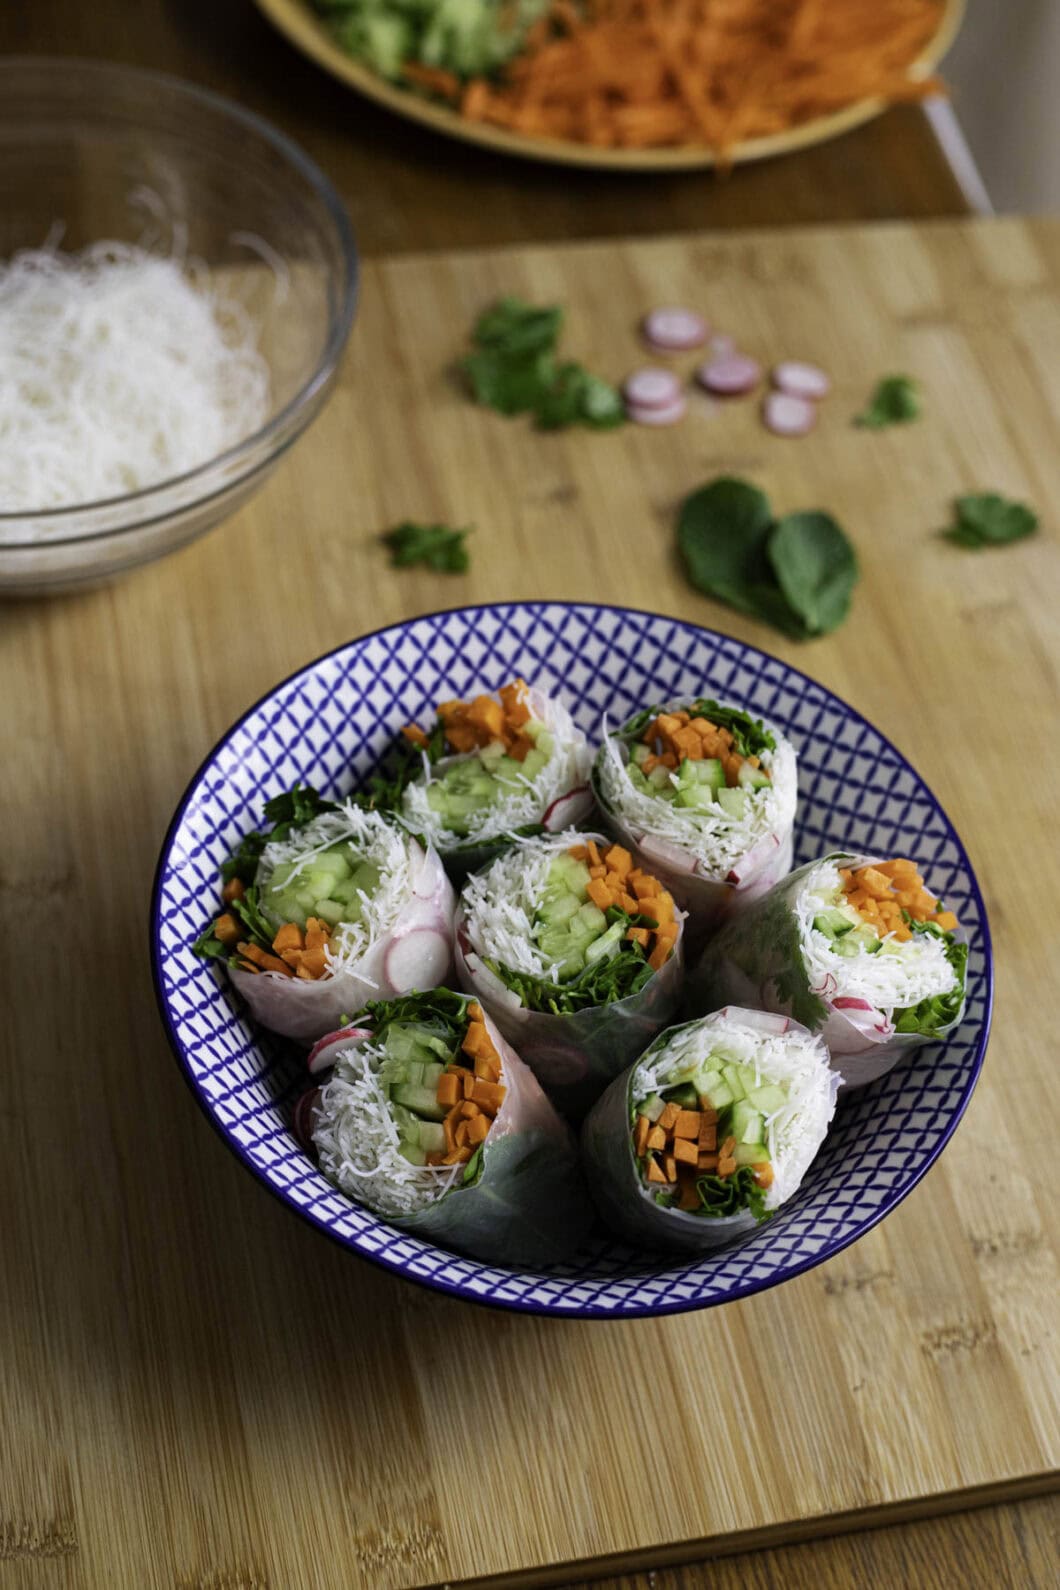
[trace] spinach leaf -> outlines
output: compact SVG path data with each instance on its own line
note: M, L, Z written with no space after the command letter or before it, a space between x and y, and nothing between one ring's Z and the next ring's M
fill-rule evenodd
M789 606L798 616L810 636L830 633L843 622L849 610L851 595L858 578L858 564L852 545L841 528L830 515L819 510L789 514L773 528L768 545L768 554L781 590Z
M469 532L467 528L456 530L441 524L428 525L405 521L384 533L381 539L390 550L392 566L403 567L421 563L436 572L449 573L463 573L469 566L469 555L463 543Z
M1038 515L1027 505L1007 499L996 493L966 494L955 501L955 524L943 533L947 539L963 547L978 550L988 545L1000 545L1031 535L1039 528Z
M472 353L464 359L463 366L476 401L508 416L537 410L546 400L556 380L555 364L551 352L511 355L497 349L489 348Z
M877 385L866 409L855 418L854 424L862 428L879 429L895 424L911 422L920 416L922 409L921 395L918 385L912 378L904 375L896 375L881 379Z
M845 618L858 572L854 550L842 530L830 516L817 510L793 514L774 524L768 499L756 488L737 478L721 477L687 498L678 515L677 538L692 583L705 593L800 640L830 632Z

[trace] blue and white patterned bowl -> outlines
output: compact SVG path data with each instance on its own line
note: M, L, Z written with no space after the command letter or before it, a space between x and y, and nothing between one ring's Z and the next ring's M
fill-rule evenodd
M403 623L350 643L292 676L251 709L210 753L181 801L163 845L155 886L151 931L156 989L168 1036L194 1094L223 1139L267 1188L334 1240L398 1274L475 1302L567 1317L632 1317L688 1310L736 1300L801 1273L856 1241L911 1192L950 1138L977 1081L987 1040L992 994L991 944L980 891L961 842L931 792L890 743L859 715L811 679L764 653L696 626L640 611L584 604L517 603L443 612ZM436 701L496 687L518 674L559 692L590 735L604 712L619 722L645 701L703 692L735 699L784 726L800 754L800 803L796 831L796 864L831 849L913 854L971 934L967 1008L963 1024L945 1045L925 1046L886 1077L841 1105L828 1139L799 1192L775 1218L738 1246L689 1262L652 1259L600 1236L572 1262L538 1274L485 1266L396 1230L340 1194L317 1170L291 1133L292 1106L307 1082L302 1054L249 1023L222 974L190 953L191 942L216 907L218 866L239 835L259 820L263 801L302 779L333 795L348 791L372 768L401 724L428 718Z

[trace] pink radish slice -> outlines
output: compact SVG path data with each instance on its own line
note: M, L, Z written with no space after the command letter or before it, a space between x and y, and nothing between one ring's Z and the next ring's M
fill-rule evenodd
M631 404L627 405L627 416L635 423L647 426L666 426L679 422L687 413L687 401L682 393L674 402L664 406L646 407Z
M675 871L688 874L695 872L696 860L685 850L662 839L646 834L638 842L638 847L642 854L649 860L671 868Z
M351 1025L325 1035L319 1039L310 1050L307 1059L308 1068L311 1074L319 1074L334 1065L339 1050L349 1044L369 1036L368 1030Z
M842 996L835 999L833 1003L836 1009L872 1011L874 1007L865 998L846 996Z
M633 372L623 384L623 393L626 400L632 406L650 408L666 407L681 397L682 391L680 379L671 370L654 367L646 367Z
M310 1153L315 1153L315 1146L312 1135L313 1113L319 1099L321 1090L318 1086L303 1093L297 1101L294 1108L292 1126L293 1133L303 1148Z
M810 364L794 361L786 361L775 366L771 372L772 385L778 390L789 395L816 401L825 398L831 390L831 380L823 370Z
M816 423L817 413L815 405L808 399L773 390L763 401L762 416L765 425L775 434L786 437L799 437L808 433Z
M547 831L555 833L574 825L589 813L592 806L592 795L589 785L585 784L577 787L554 800L546 810L542 818L542 824Z
M704 318L692 310L676 307L666 307L651 311L645 318L642 324L643 333L647 341L658 348L667 351L686 351L700 346L707 340L709 328Z
M781 1035L788 1031L791 1024L788 1017L775 1013L728 1006L722 1009L719 1014L732 1017L753 1030L774 1035Z
M726 881L738 886L757 873L780 844L780 838L772 833L765 836L754 845L726 875Z
M437 986L449 968L451 951L449 936L439 928L426 926L417 928L399 937L395 936L384 956L384 975L394 993L402 993L413 989L428 990Z
M757 361L743 354L733 353L714 358L701 365L696 373L696 380L710 392L719 396L738 396L750 392L761 380L762 370Z

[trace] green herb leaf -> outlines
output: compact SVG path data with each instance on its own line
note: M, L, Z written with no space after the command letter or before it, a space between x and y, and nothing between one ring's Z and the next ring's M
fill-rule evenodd
M768 500L760 490L737 478L721 477L687 498L678 515L677 536L691 582L705 593L796 638L803 639L832 631L845 618L858 572L854 551L844 533L829 515L814 511L792 514L774 525Z
M381 538L390 551L392 566L404 567L420 563L439 573L463 573L469 567L469 555L463 543L469 529L453 529L441 524L427 525L406 521L384 533Z
M531 411L539 429L554 430L581 423L601 430L624 423L625 409L619 390L572 360L557 365L555 354L563 317L559 306L537 307L507 296L482 314L471 331L474 350L461 363L476 401L509 416Z
M609 429L625 423L626 415L624 401L617 387L606 381L583 370L580 416L585 424L598 429Z
M212 922L195 941L191 948L193 954L200 958L227 960L230 950L216 938Z
M721 728L726 728L733 736L734 748L740 756L747 757L776 749L775 736L766 729L762 720L754 718L745 710L720 704L712 698L700 697L691 703L689 709L691 717L702 716ZM630 744L637 740L644 729L665 709L661 704L644 708L628 720L618 732L621 738Z
M770 1218L771 1212L765 1209L765 1191L759 1187L751 1167L743 1166L724 1179L714 1175L706 1175L697 1179L696 1186L701 1202L699 1217L724 1218L745 1209L751 1212L756 1222L761 1223Z
M371 1025L374 1038L381 1043L391 1026L412 1023L422 1026L436 1026L455 1047L462 1041L468 1025L467 1010L470 999L447 989L439 988L426 993L412 992L389 1001L371 1001L347 1019L350 1023Z
M969 945L957 940L952 933L945 933L936 923L911 921L910 925L915 933L930 934L945 941L945 952L956 978L956 985L948 994L926 998L914 1007L909 1007L895 1012L894 1023L896 1031L902 1033L918 1033L929 1038L937 1036L958 1019L964 1001L967 964Z
M526 355L554 349L562 326L563 312L560 306L534 306L514 296L508 296L501 299L478 317L472 332L472 340L480 348L495 349L508 356Z
M276 826L267 837L267 842L284 837L291 829L305 826L324 812L337 810L336 803L324 798L311 786L299 782L289 790L269 799L263 809L265 818ZM283 833L277 833L277 829L282 829Z
M551 352L512 355L491 347L470 354L463 361L463 368L468 378L476 401L508 416L536 410L547 398L556 380L556 366Z
M862 428L879 429L895 424L911 422L921 416L922 402L918 385L910 376L896 375L880 379L865 410L855 418L854 424Z
M771 533L768 544L768 554L780 588L789 606L798 616L809 635L823 635L836 629L848 614L853 589L858 579L858 564L852 545L841 528L831 516L818 510L791 514L780 520Z
M1038 515L1027 505L1007 499L996 493L964 495L955 501L955 524L943 533L948 539L961 546L977 550L989 545L1001 545L1033 534L1039 527Z
M504 984L519 996L526 1010L568 1016L582 1010L606 1006L630 997L641 991L653 975L642 948L632 941L624 941L616 952L584 967L576 977L562 983L517 972L489 959L485 964ZM648 924L648 919L617 913L613 920L622 920L631 925Z
M267 835L259 831L252 831L243 838L235 849L221 865L220 872L223 883L227 883L238 877L245 885L252 883L255 876L262 851L267 841Z

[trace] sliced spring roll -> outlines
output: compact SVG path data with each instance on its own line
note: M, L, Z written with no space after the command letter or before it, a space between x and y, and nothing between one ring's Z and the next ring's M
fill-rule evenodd
M477 997L565 1114L580 1116L608 1084L674 1016L681 996L683 917L658 879L634 867L629 851L597 834L568 832L520 841L465 883L456 916L456 967L462 988Z
M705 1250L746 1234L794 1194L821 1145L834 1112L838 1085L823 1042L789 1018L729 1007L662 1033L639 1060L611 1084L588 1116L582 1131L583 1157L590 1189L604 1220L615 1233L644 1249Z
M690 984L691 1008L706 1008L726 998L793 1015L823 1037L845 1085L858 1087L888 1072L904 1052L945 1036L959 1022L963 1009L968 946L956 918L926 886L914 861L835 853L799 869L721 931L707 947Z
M638 864L655 872L690 914L690 925L698 935L732 905L756 898L790 870L797 789L796 752L780 730L736 707L702 697L643 709L618 730L607 734L594 762L593 788L608 827L634 854Z
M593 1213L581 1175L575 1139L528 1070L478 1003L446 990L370 1004L354 1018L346 1035L336 1034L325 1057L335 1068L307 1111L322 1171L344 1192L394 1225L489 1263L538 1266L566 1258L586 1239Z
M248 835L222 868L224 909L195 943L196 954L223 960L233 983L259 1022L283 1035L308 1044L339 1025L343 1013L372 999L435 986L446 978L451 968L454 895L440 858L393 819L350 802L325 802L311 789L299 788L266 804L273 829Z
M593 806L588 781L591 755L583 735L559 701L518 679L493 695L480 694L469 702L449 701L439 704L435 722L428 730L412 724L404 728L405 756L389 786L380 781L380 799L391 805L413 832L425 835L458 875L483 864L514 836L566 828L581 819Z

